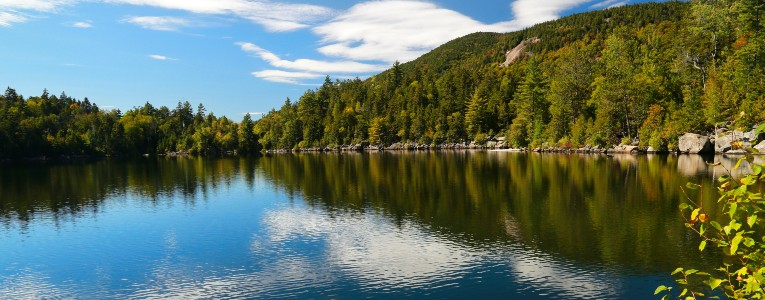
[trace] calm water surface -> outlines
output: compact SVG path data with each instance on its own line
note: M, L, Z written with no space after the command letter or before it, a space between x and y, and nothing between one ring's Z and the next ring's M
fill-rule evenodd
M698 240L685 229L677 207L684 196L679 188L689 181L705 184L700 194L688 195L713 206L716 196L710 183L721 171L708 168L700 156L631 156L545 155L498 152L447 152L439 153L290 154L254 158L184 159L149 158L131 162L108 160L90 163L18 166L0 165L0 299L51 299L244 298L454 298L477 297L532 299L650 299L655 286L673 281L668 275L676 266L704 266L715 258L697 250ZM733 159L708 157L730 164Z

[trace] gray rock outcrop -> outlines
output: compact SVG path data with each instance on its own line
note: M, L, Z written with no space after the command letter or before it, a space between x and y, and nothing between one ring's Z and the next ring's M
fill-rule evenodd
M695 154L699 154L710 153L714 151L714 145L710 141L708 137L702 135L691 133L687 133L682 136L679 139L678 147L680 152L684 153Z
M628 145L619 145L607 150L607 153L637 153L640 151L639 150L638 146Z
M755 149L759 151L760 154L765 154L765 139L755 146L754 147Z

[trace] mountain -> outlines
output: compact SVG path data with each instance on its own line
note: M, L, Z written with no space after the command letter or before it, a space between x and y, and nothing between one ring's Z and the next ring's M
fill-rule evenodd
M254 124L260 143L267 149L307 148L355 144L364 141L386 145L397 142L427 144L475 141L481 143L492 137L504 137L512 147L606 145L635 142L658 149L674 149L678 135L684 132L706 132L717 126L747 127L765 120L764 80L765 60L762 7L752 0L696 1L688 2L647 3L577 14L510 33L475 33L453 40L410 62L393 65L391 69L365 80L325 81L321 87L307 91L296 101L287 100L281 108L270 112Z

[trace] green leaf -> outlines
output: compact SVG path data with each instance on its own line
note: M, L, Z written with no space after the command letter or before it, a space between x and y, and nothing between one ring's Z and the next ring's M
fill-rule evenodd
M706 245L706 241L704 240L705 241L701 241L699 246L699 250L702 251L705 249Z
M710 225L719 231L723 230L722 229L721 225L716 221L712 221L711 220Z
M728 175L723 175L718 178L719 183L720 182L724 182L729 180L730 178L730 176Z
M743 241L744 245L748 247L751 247L755 245L755 243L754 239L750 238L745 238Z
M755 165L752 167L753 173L754 175L758 175L762 173L762 166L760 165Z
M731 228L736 231L739 231L742 225L741 223L736 222L736 220L731 220L730 225Z
M733 168L734 170L739 168L744 160L747 158L743 157L739 159L736 164Z
M735 213L736 213L738 206L738 204L734 202L735 203L730 204L729 213L730 218L733 219Z
M682 210L688 209L691 206L686 203L682 203L680 204L679 205L679 209Z
M747 218L747 224L751 229L753 226L757 219L757 215L752 215Z
M656 295L664 291L667 291L668 289L669 288L663 285L661 285L657 287L654 292L654 295Z
M754 130L755 135L756 134L759 134L765 132L765 123L761 124Z
M752 185L756 183L756 177L752 176L748 176L741 179L740 180L741 183L745 185Z
M738 246L741 241L743 237L740 235L738 235L733 238L731 243L730 250L731 255L735 255L736 251L737 253Z
M690 189L694 189L693 190L700 188L698 187L702 187L699 185L691 182L687 182L689 183L686 183L686 187Z
M674 275L684 270L683 269L682 267L681 267L679 267L675 269L671 274L672 275Z
M723 281L723 280L715 278L710 278L708 283L711 289L715 289L720 286L720 285Z

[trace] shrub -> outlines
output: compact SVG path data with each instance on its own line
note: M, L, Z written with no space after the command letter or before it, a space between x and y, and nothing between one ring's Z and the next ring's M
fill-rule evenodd
M702 270L678 268L671 274L679 277L676 281L682 290L678 296L693 299L705 296L705 293L721 293L730 298L741 299L762 299L765 295L762 285L765 284L765 232L763 232L765 213L765 198L758 190L765 179L765 165L755 165L753 154L759 154L756 149L745 149L748 153L740 158L734 168L738 170L746 161L746 166L751 167L751 173L740 178L735 178L729 175L722 176L718 179L720 196L718 200L722 207L723 219L728 221L717 222L710 217L711 212L690 199L679 206L686 220L686 226L702 239L698 247L700 251L704 251L708 245L721 253L723 258L718 268L713 270ZM655 290L655 294L664 293L663 300L671 297L672 287L661 285ZM689 189L698 189L700 185L689 183L685 186ZM765 123L756 129L757 133L765 131ZM698 290L699 283L703 284L705 290ZM734 146L742 147L740 143ZM717 162L714 166L721 166Z

